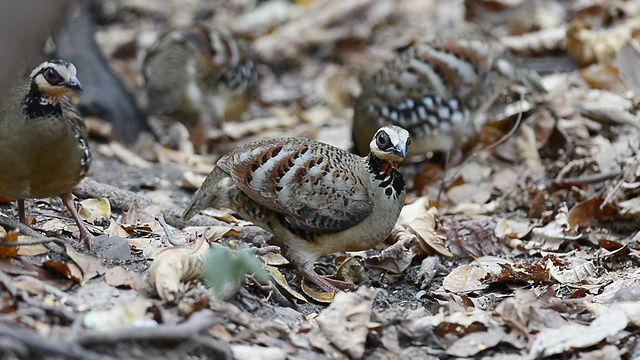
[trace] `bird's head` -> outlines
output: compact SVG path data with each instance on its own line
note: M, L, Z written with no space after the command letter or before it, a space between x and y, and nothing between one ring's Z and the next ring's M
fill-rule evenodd
M376 132L370 144L371 153L376 157L395 165L400 162L406 157L407 149L410 144L410 139L408 131L398 126L393 125L389 125L381 128Z
M77 72L75 65L60 59L55 59L44 62L34 69L30 75L31 83L31 91L39 93L52 103L56 103L69 91L82 92L83 88L80 82L76 76Z

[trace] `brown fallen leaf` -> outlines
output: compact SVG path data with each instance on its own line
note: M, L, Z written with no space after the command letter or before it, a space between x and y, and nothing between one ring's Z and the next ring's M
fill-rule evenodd
M331 303L334 298L335 294L335 290L331 290L322 292L316 291L307 285L303 278L301 282L301 288L304 293L316 301L322 303Z
M77 283L81 283L83 280L83 273L79 266L73 262L69 262L52 259L50 259L43 262L43 267L50 269L63 276Z
M6 260L10 260L14 258L18 254L19 246L0 246L0 258ZM0 237L0 242L6 243L9 242L14 242L18 240L19 233L16 229L5 234Z
M267 265L265 267L269 273L273 282L277 287L283 294L290 299L294 300L296 303L301 304L308 303L307 299L303 295L291 288L283 274L276 268L272 266Z
M443 284L444 289L450 292L457 293L464 293L485 289L489 286L483 283L482 279L486 277L487 271L481 267L471 264L467 264L458 267L449 273L444 279Z
M36 295L43 294L45 289L43 282L35 280L35 279L30 277L26 277L21 280L13 281L11 284L15 289L27 291L30 295Z
M18 250L18 255L25 256L36 256L45 254L51 251L47 247L42 244L34 244L36 245L24 246L20 246ZM35 239L33 237L27 236L20 236L19 239L21 241L27 241Z
M320 314L317 319L317 323L324 334L336 348L348 355L352 359L360 359L364 356L365 343L369 329L369 325L374 297L376 293L375 289L367 287L362 287L355 292L347 293L343 292L337 293L331 305Z
M134 290L141 290L144 286L142 279L140 275L132 271L130 271L120 266L118 266L108 270L105 274L105 279L106 283L112 286L117 287L125 286L130 288Z
M7 274L16 275L22 275L37 276L39 272L29 270L16 265L11 262L4 260L0 260L0 271L1 271Z
M82 281L87 281L106 272L107 268L103 260L91 255L86 254L78 252L69 244L65 244L65 249L67 254L80 268L84 276Z
M603 204L604 195L600 195L583 201L575 205L568 214L568 221L571 226L571 229L575 229L578 225L587 226L591 226L594 220L601 220L614 217L618 213L616 207L612 204Z

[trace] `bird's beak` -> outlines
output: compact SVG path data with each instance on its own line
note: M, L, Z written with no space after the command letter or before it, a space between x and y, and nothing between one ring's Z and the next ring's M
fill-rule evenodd
M83 90L82 84L80 82L77 78L76 76L71 76L69 81L60 84L70 89L74 90L78 92L82 92Z
M407 150L406 149L406 144L402 143L399 143L399 144L392 149L391 148L391 153L392 153L405 159Z

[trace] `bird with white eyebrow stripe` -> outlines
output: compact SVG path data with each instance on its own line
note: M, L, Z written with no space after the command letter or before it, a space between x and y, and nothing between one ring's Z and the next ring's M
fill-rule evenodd
M69 92L82 92L82 86L76 75L76 67L71 63L58 59L53 59L42 63L32 71L28 85L16 87L0 108L0 128L4 130L0 135L0 195L17 199L19 218L24 224L26 220L24 201L27 198L40 198L59 196L78 225L82 242L89 248L94 237L83 223L72 201L71 190L81 181L88 171L91 159L87 139L88 135L83 121L75 107L65 95Z
M182 218L189 219L200 210L210 206L228 208L274 235L276 243L283 246L287 257L309 280L328 291L349 286L343 282L318 275L314 269L314 262L318 257L337 252L370 249L383 241L394 227L405 199L405 184L402 176L397 170L397 165L405 158L409 141L409 132L397 126L390 125L381 128L373 135L368 156L361 157L324 143L305 138L288 138L265 140L244 145L221 158L193 198Z
M355 101L354 110L353 139L355 152L361 155L367 154L369 138L382 126L394 124L408 130L414 143L406 156L424 155L428 152L441 152L448 153L461 147L476 131L478 115L484 112L504 89L513 84L521 84L538 93L545 92L536 75L518 68L515 61L501 44L487 39L471 38L463 38L454 40L442 40L419 43L409 48L379 70L362 81L362 92Z

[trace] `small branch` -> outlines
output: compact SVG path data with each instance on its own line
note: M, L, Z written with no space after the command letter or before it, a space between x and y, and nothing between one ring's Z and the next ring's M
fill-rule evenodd
M160 215L155 217L156 221L160 224L164 231L167 237L168 242L172 245L174 246L181 247L190 247L185 243L176 241L173 236L173 235L166 222L165 221L164 216Z
M212 311L208 310L202 310L192 315L186 322L178 324L165 324L154 327L129 326L107 331L86 332L80 335L76 340L77 343L82 345L109 344L125 341L158 341L179 342L192 339L199 333L204 331L221 322L221 318Z
M66 293L51 285L50 285L43 281L31 276L25 275L14 277L14 281L25 281L36 282L40 286L48 293L52 294L58 297L62 301L68 305L73 307L77 307L78 305L77 303L69 298L69 294Z
M73 190L73 194L82 198L108 198L111 206L116 209L124 210L128 210L132 204L137 203L141 206L144 207L151 205L151 200L135 193L134 192L122 189L106 184L98 182L90 178L84 178Z
M19 297L29 305L46 311L56 315L72 323L76 318L74 312L67 309L61 306L49 305L45 303L37 301L28 295L27 291L19 291Z
M0 282L11 295L15 297L16 295L16 290L12 285L12 281L11 279L4 271L0 270Z
M272 252L277 254L281 253L281 249L279 246L271 245L270 246L260 247L262 248L254 247L248 248L247 251L252 254L258 256L262 256L268 253Z
M0 225L18 230L23 234L34 238L37 240L10 242L4 242L0 243L0 246L26 246L39 244L43 244L52 251L59 253L65 253L59 246L50 243L55 243L59 245L63 245L68 242L59 237L46 237L30 227L12 218L0 213Z
M0 322L0 337L14 339L24 344L28 348L31 355L38 354L44 357L51 358L60 357L68 359L113 359L109 356L101 355L91 351L83 349L77 346L71 346L60 341L60 339L42 337L33 331L21 328L17 326L11 326L5 323Z
M618 177L623 175L623 172L616 172L612 173L604 173L588 175L581 177L574 177L566 178L559 180L554 180L549 183L554 188L564 188L572 186L581 185L587 185L594 184L618 178Z
M60 240L62 239L54 238L43 238L39 239L30 241L22 241L4 242L0 242L0 246L29 246L41 244L47 244L53 242L59 243L64 241Z

